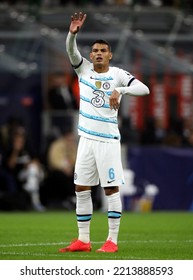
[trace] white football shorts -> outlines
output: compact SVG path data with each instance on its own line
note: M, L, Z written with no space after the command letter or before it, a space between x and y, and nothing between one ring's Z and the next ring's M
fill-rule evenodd
M75 167L74 182L76 185L87 186L94 186L100 183L101 187L120 186L124 183L123 171L121 159L121 151L120 142L112 143L98 141L82 137L80 137L77 153L77 157Z

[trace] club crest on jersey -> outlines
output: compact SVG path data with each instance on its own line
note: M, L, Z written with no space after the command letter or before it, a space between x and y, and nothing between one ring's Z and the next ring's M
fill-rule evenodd
M98 89L102 88L101 87L101 83L102 85L101 81L95 81L95 84Z
M107 90L110 88L110 84L107 82L106 81L103 85L103 87L106 91Z

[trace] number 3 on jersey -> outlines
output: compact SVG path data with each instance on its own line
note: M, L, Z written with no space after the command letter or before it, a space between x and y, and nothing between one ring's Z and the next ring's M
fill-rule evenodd
M97 95L95 97L91 99L91 104L96 107L99 108L103 106L105 102L104 97L104 92L99 90L95 90L94 92L93 90L93 94Z

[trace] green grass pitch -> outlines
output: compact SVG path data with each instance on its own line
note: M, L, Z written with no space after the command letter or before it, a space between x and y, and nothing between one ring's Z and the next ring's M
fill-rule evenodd
M117 260L193 260L193 213L189 212L161 212L139 213L123 212L120 229L119 240L119 250L116 254L102 253L98 253L94 252L102 245L107 236L107 214L99 211L94 212L91 223L91 230L92 252L88 253L83 252L69 253L58 253L58 249L69 244L72 239L77 237L77 229L75 212L59 211L48 211L43 213L29 212L0 212L0 260L100 260Z

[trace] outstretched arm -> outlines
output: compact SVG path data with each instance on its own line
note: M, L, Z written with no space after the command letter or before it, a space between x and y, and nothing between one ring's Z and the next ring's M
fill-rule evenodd
M69 56L70 61L72 65L76 68L80 65L82 61L82 57L77 47L76 38L78 32L82 26L86 18L86 14L83 15L80 11L79 15L78 13L76 13L72 16L71 17L71 23L69 28L69 32L67 36L66 43L66 49Z

